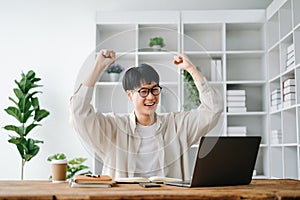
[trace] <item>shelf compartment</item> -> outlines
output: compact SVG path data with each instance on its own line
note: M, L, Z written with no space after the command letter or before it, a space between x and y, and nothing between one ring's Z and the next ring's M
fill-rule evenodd
M217 59L221 60L221 70L220 75L222 78L220 79L224 80L224 76L223 71L224 73L223 58L223 54L208 54L204 53L206 54L187 54L187 55L193 64L199 68L201 72L206 78L208 81L212 81L212 62L211 64L212 59Z
M267 55L268 59L269 76L269 80L272 79L277 76L280 75L280 60L279 49L279 45L273 48L273 49L269 51Z
M279 40L279 21L278 12L276 12L269 20L267 23L267 39L268 39L267 43L268 48L269 48L276 44Z
M260 147L258 153L255 166L256 173L256 177L265 177L263 178L269 177L268 171L269 165L268 167L269 157L268 149L264 147Z
M226 65L227 70L226 71L226 80L229 81L250 80L265 80L266 74L266 70L264 66L265 64L264 54L262 53L245 53L243 54L227 54Z
M246 126L247 128L247 136L261 136L262 138L261 143L262 145L267 144L267 135L266 120L267 120L265 115L255 115L251 116L247 115L228 115L227 118L227 126Z
M136 40L137 30L135 25L127 24L115 24L111 25L107 24L100 24L96 26L96 50L97 52L101 50L102 49L113 49L114 51L121 52L130 52L135 50L136 48Z
M280 33L280 38L282 38L291 31L292 31L293 26L292 25L292 14L291 1L289 0L279 9Z
M270 164L271 168L271 178L283 178L283 158L282 147L271 147L270 152L271 150L271 160Z
M296 115L296 108L290 108L292 109L284 110L282 113L282 122L283 128L282 132L283 136L283 144L297 144L297 134Z
M300 23L300 12L299 14L300 6L300 2L297 0L293 0L293 4L292 2L293 8L293 14L294 18L293 23L294 21L294 27L297 27Z
M289 64L288 61L289 60L287 55L288 53L288 47L293 44L293 34L291 33L285 37L284 40L281 41L280 46L280 68L282 73L286 71L295 67L295 63L293 64Z
M247 112L263 112L267 110L266 101L266 89L265 85L239 84L227 84L227 90L245 90L246 92L246 102Z
M236 23L238 24L226 24L226 50L230 51L241 50L263 50L264 48L263 43L264 45L264 39L263 41L264 35L264 25L260 23L246 23L240 24Z
M270 145L281 145L282 143L282 128L281 113L279 112L270 115ZM279 136L279 138L277 134L281 135ZM274 132L276 133L271 133ZM273 134L275 135L272 135Z
M293 146L295 147L283 147L284 155L284 177L287 178L298 179L298 168L299 168L297 160L297 146Z
M295 53L295 65L298 66L299 66L300 62L300 27L299 25L297 29L295 29L294 33L294 37Z
M210 51L222 51L223 47L222 46L222 30L223 24L184 24L183 27L183 45L184 52L189 51L205 51L203 52Z
M169 51L179 52L179 48L180 34L178 28L178 24L139 24L138 27L138 47L139 51L153 51L153 49L149 47L150 40L151 38L158 37L162 37L166 46L162 49Z

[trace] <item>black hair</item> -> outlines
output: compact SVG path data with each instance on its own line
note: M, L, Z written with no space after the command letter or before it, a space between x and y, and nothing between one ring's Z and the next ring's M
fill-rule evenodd
M136 67L133 67L127 70L124 75L123 78L122 82L123 88L126 92L128 90L132 90L135 88L140 87L141 83L145 83L150 84L155 81L158 85L159 83L159 76L156 70L151 66L147 64L141 64Z

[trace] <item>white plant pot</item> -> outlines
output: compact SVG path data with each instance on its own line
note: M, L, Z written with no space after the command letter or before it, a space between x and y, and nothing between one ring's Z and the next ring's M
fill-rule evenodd
M161 50L161 46L159 45L153 45L152 48L154 51L160 51Z
M110 79L112 82L116 82L119 81L120 74L118 73L109 73Z

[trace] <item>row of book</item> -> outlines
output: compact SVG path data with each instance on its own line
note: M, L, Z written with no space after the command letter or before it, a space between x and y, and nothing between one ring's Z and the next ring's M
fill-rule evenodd
M282 133L280 129L274 129L276 130L272 130L271 133L271 139L270 137L271 141L271 144L281 144L282 142Z
M227 90L227 112L232 113L242 112L246 112L247 111L246 102L246 91L244 90Z
M293 43L291 44L287 47L287 53L286 57L287 55L286 62L286 69L288 70L294 67L295 65L295 56L294 45Z
M294 105L296 100L295 93L296 93L295 84L295 79L293 78L289 78L283 81L283 107L288 107Z
M211 81L222 81L223 72L222 69L222 63L221 59L212 59L211 62Z
M271 111L275 111L281 108L283 108L291 106L295 104L296 102L296 91L295 80L292 76L292 78L289 78L283 81L282 86L283 90L282 91L282 95L279 88L277 88L272 91L271 92L271 98L270 96L271 104Z

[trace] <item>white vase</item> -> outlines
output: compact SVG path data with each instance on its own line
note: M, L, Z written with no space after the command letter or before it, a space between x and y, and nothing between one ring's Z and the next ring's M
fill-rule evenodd
M112 82L116 82L119 81L120 74L118 73L109 73L110 79Z
M152 47L153 51L161 51L161 46L159 45L153 45Z

